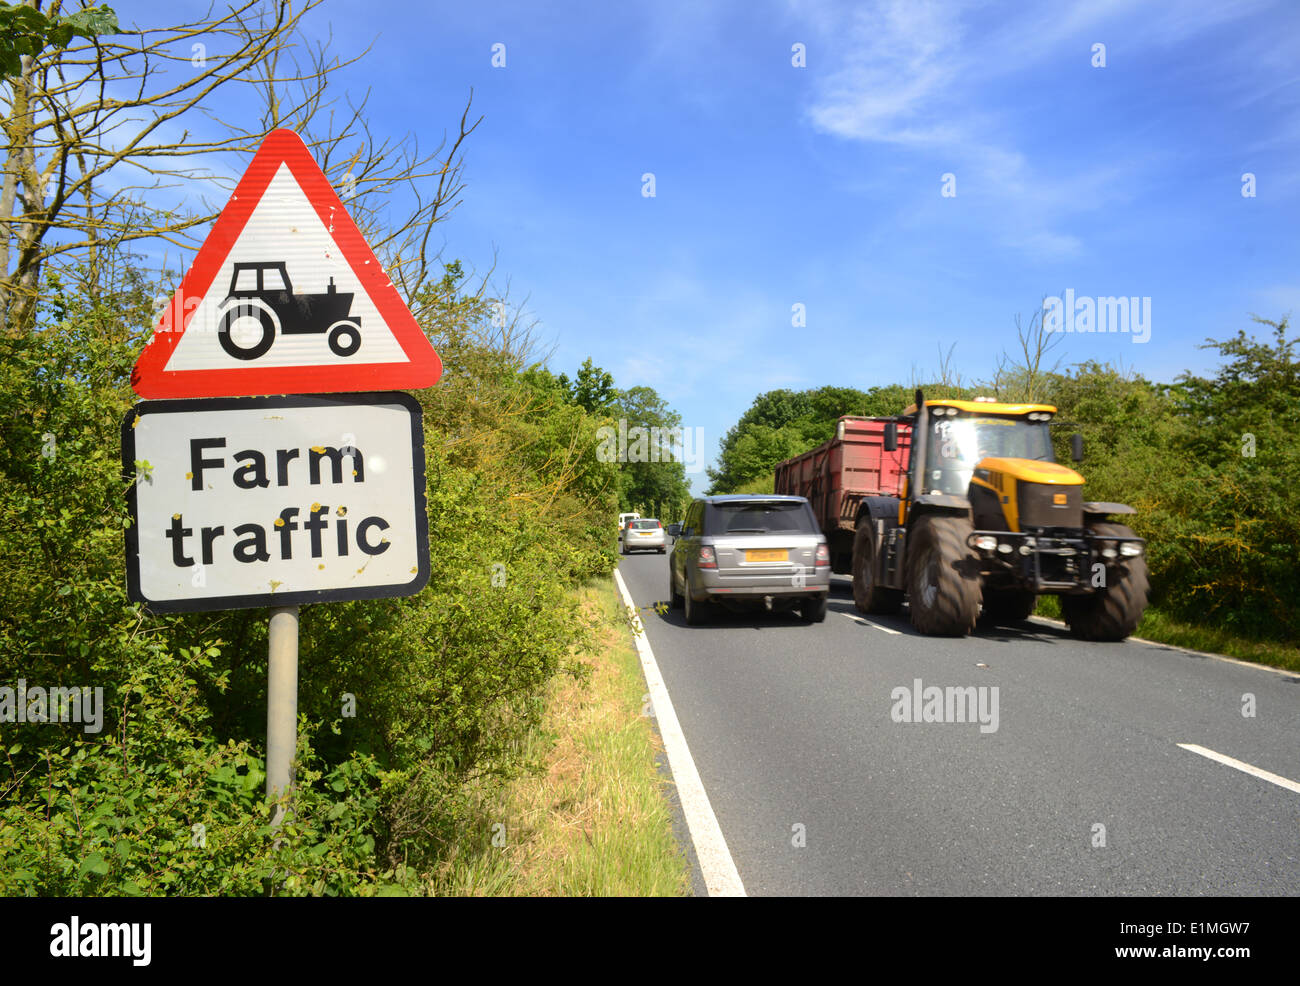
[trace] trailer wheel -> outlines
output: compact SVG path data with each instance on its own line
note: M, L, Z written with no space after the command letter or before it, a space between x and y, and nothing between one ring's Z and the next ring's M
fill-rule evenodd
M259 300L245 298L232 305L223 313L218 330L218 340L223 350L234 358L247 361L255 360L265 354L272 347L275 338L276 322L273 313ZM249 345L241 345L232 334L238 322L249 319L256 320L262 334Z
M1120 641L1132 634L1140 621L1148 601L1149 585L1145 556L1139 555L1106 567L1106 588L1084 596L1065 596L1061 598L1063 617L1075 636L1092 641ZM1133 537L1133 531L1125 526L1107 522L1095 522L1087 525L1093 536Z
M340 321L331 327L328 336L328 345L337 356L346 357L353 355L359 348L361 341L359 325L350 321Z
M869 518L863 518L855 532L852 554L853 591L855 607L863 613L885 614L896 613L900 610L903 598L902 591L879 586L874 581L875 544Z
M981 615L981 622L990 625L1003 625L1021 623L1033 613L1037 600L1037 595L1030 591L1012 589L999 591L985 590Z
M964 636L974 628L980 610L981 592L978 561L965 543L973 527L968 517L938 514L927 514L918 519L910 533L908 591L911 622L922 634L942 636Z

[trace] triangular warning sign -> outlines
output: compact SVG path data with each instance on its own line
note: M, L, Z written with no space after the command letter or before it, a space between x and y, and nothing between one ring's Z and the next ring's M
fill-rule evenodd
M131 374L132 387L143 398L212 397L427 388L441 375L441 361L298 134L278 129L265 139L197 255Z

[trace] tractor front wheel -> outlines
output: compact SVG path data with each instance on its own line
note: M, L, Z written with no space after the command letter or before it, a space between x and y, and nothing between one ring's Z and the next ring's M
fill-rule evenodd
M1131 635L1140 621L1147 604L1149 586L1146 561L1142 554L1105 567L1105 584L1090 595L1061 597L1063 618L1075 636L1092 641L1120 641ZM1105 522L1089 524L1089 531L1095 537L1134 537L1133 531L1126 526Z
M975 627L982 599L978 560L967 546L967 538L974 528L966 516L928 514L918 519L910 532L908 594L911 621L918 631L926 635L945 636L965 636Z
M351 356L359 349L361 341L359 327L355 322L344 321L335 324L329 331L328 344L331 350L337 355L343 357Z

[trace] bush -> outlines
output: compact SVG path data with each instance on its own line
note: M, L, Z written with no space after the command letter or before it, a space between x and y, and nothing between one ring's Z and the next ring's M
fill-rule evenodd
M89 734L72 724L1 724L0 894L364 894L415 891L463 822L468 783L524 769L521 738L537 718L540 689L589 630L570 602L573 585L613 568L610 531L617 477L594 456L596 422L571 404L549 401L524 379L522 353L487 333L481 305L457 294L453 277L425 310L448 372L443 384L418 395L424 408L432 569L429 585L415 597L303 607L300 631L300 750L292 816L274 835L265 799L266 609L151 618L126 598L123 530L129 522L119 461L119 423L135 401L127 377L143 339L128 327L150 324L150 286L134 278L120 291L91 301L49 282L39 332L0 341L0 480L7 493L0 501L0 683L102 687L103 731ZM345 692L355 704L355 716L344 715Z

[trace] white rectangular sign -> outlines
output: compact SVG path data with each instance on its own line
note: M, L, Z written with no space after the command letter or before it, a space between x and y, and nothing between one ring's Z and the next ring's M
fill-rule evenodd
M123 469L133 480L128 493L133 523L127 532L128 592L154 612L204 611L408 595L420 591L429 577L422 421L418 402L403 393L146 401L135 406L122 424Z

